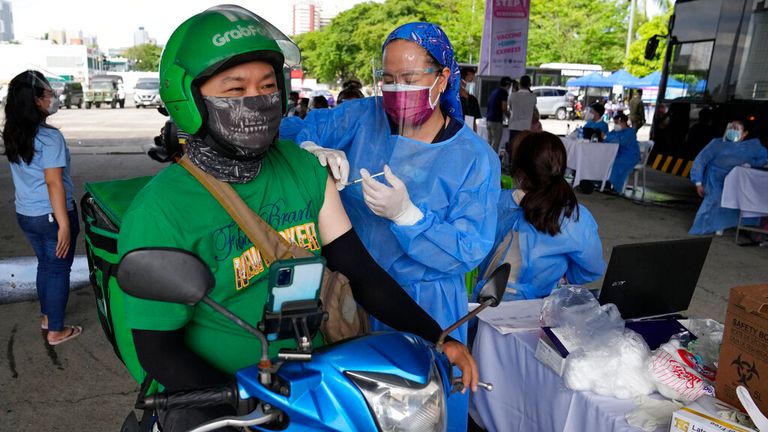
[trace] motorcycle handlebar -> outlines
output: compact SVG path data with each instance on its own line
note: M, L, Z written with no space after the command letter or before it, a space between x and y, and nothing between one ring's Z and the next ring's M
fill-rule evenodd
M140 409L154 409L165 410L177 408L184 408L214 406L228 404L236 407L238 400L237 393L231 386L225 387L174 393L175 394L156 394L145 398L142 405L136 407Z

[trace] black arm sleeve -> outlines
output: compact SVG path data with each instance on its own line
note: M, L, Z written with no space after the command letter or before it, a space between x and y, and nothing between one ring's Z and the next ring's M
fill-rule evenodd
M184 330L163 331L139 330L133 329L132 333L138 358L142 366L150 376L165 386L169 392L184 390L201 389L226 385L231 382L233 378L220 371L193 352L186 345L184 339Z
M355 231L350 230L322 248L322 254L326 259L329 268L345 275L349 280L356 301L369 313L387 325L398 330L412 333L432 342L437 342L442 331L438 323L413 300L397 283L392 277L377 264L367 251Z

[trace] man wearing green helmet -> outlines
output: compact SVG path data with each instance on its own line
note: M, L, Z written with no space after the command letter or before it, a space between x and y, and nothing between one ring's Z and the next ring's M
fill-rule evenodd
M219 180L228 182L246 203L284 237L325 258L329 267L349 277L356 301L371 314L395 328L436 341L442 329L372 259L351 226L332 178L312 155L291 142L278 139L280 119L286 108L286 88L282 68L299 62L299 50L287 37L257 15L237 6L218 6L200 13L181 24L171 36L160 60L161 96L171 116L181 130L191 135L185 150L192 163ZM118 244L120 256L142 247L172 247L185 249L201 257L215 275L216 285L210 297L253 325L259 323L267 295L267 271L258 251L210 193L180 165L172 165L158 174L137 196L124 217ZM125 296L124 311L127 329L115 329L121 352L133 345L141 367L126 365L140 383L147 373L170 391L210 387L230 382L235 371L253 363L260 352L258 341L241 328L203 306L188 306ZM231 407L166 413L163 431L184 430L210 418L230 414ZM466 347L452 340L444 347L449 359L463 370L464 385L476 391L478 370ZM293 340L270 343L271 354L294 344Z

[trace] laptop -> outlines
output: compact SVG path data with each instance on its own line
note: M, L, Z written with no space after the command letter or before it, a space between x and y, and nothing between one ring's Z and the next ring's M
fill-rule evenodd
M712 237L690 239L622 245L613 248L609 263L598 299L599 304L614 303L625 320L657 318L680 313L688 309L711 243Z

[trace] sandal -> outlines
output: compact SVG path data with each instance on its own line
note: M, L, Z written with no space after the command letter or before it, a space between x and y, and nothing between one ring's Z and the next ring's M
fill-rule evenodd
M71 331L69 335L60 339L53 341L47 341L48 345L55 346L67 341L71 340L77 337L81 334L83 330L81 326L65 326L65 328L69 328Z

